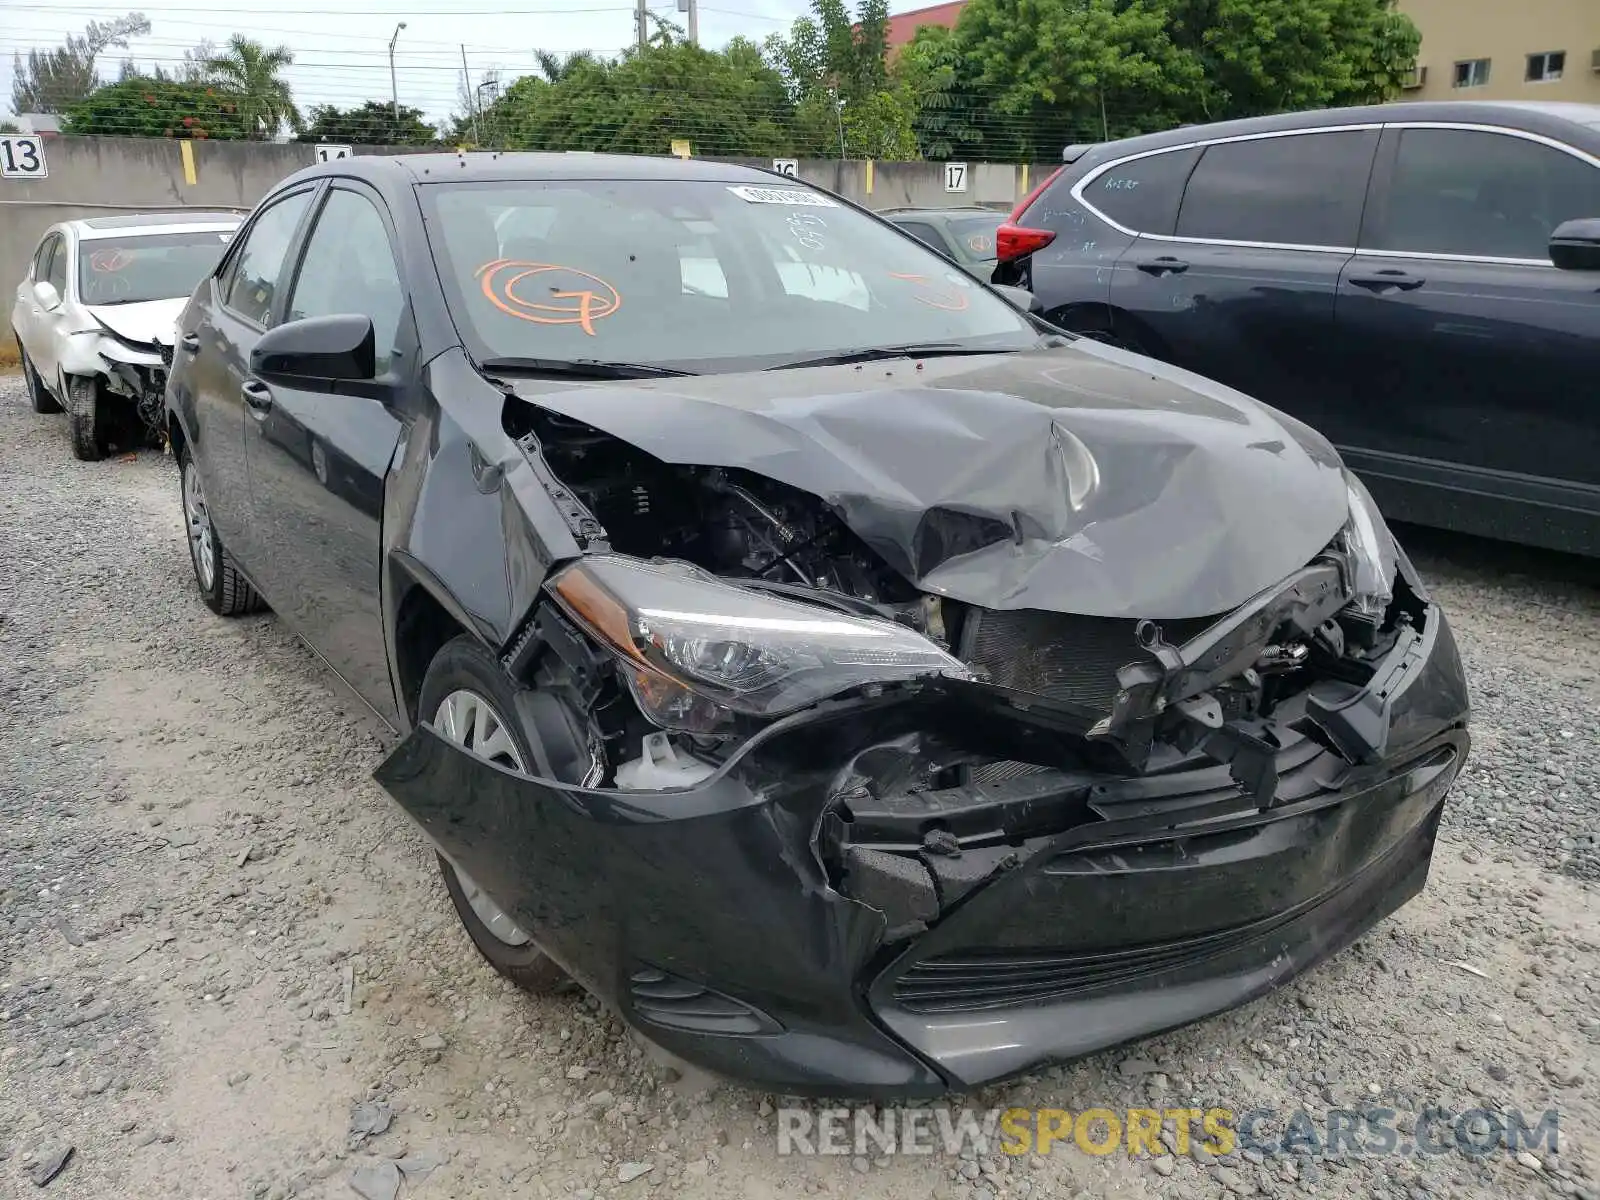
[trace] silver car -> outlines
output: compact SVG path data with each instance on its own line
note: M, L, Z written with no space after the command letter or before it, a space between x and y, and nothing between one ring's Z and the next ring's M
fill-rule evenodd
M12 317L32 406L39 413L68 412L74 453L83 461L99 460L113 445L129 449L159 437L163 426L163 394L174 348L175 322L198 282L213 268L242 218L231 212L208 212L118 215L62 222L46 231L17 290Z

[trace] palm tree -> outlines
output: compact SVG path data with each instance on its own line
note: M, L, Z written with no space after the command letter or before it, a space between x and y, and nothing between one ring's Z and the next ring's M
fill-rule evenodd
M540 74L545 81L556 84L571 75L578 69L596 61L594 55L587 51L571 52L564 57L544 50L535 50L533 54Z
M290 85L278 73L293 63L293 55L285 45L271 50L243 35L235 34L230 38L225 52L207 60L205 65L210 82L236 96L245 128L251 137L273 137L285 122L298 133L302 117L294 104Z

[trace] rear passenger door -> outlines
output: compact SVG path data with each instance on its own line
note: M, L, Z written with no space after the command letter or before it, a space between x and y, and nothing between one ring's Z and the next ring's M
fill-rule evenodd
M236 248L220 274L203 283L193 325L181 335L174 353L182 358L173 371L191 405L195 460L201 473L207 508L223 543L253 581L257 567L257 551L249 521L249 487L244 453L246 406L242 388L248 377L248 355L258 339L279 317L289 254L316 190L310 186L270 200L236 239Z
M1342 356L1358 381L1342 419L1328 429L1357 470L1372 478L1374 491L1399 514L1452 525L1438 506L1466 503L1443 489L1600 513L1600 407L1593 401L1600 382L1600 272L1557 270L1548 259L1549 235L1563 220L1600 217L1600 160L1542 137L1514 131L1419 124L1390 127L1385 131L1360 249L1342 275L1336 309Z
M1178 152L1169 167L1161 164L1111 164L1084 182L1082 196L1094 203L1128 203L1144 185L1136 173L1162 166L1169 178L1190 169L1170 228L1168 203L1155 204L1114 268L1109 299L1151 343L1146 349L1178 365L1217 380L1320 427L1344 400L1346 380L1334 352L1334 298L1341 270L1354 252L1379 130L1366 126L1253 136L1210 143Z

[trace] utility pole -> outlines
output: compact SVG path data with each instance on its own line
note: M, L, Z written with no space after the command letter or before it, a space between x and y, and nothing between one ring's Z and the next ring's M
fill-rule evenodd
M462 59L464 87L468 94L473 120L474 141L477 145L482 145L477 102L477 93L472 87L464 44L460 45Z
M687 12L687 25L688 39L691 45L699 46L698 21L698 0L686 0Z
M636 0L636 11L637 41L638 49L642 52L647 48L648 40L648 0Z
M391 78L392 111L395 128L395 136L399 137L399 125L397 87L395 67L395 51L399 33L406 28L406 22L399 22L395 29L389 45L389 63Z

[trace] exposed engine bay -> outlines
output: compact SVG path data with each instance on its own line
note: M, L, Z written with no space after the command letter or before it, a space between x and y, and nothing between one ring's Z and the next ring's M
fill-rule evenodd
M173 347L158 342L138 343L122 337L101 322L107 332L100 342L99 353L104 365L107 390L130 401L143 427L154 440L163 437L166 424L164 393L172 361Z
M639 559L679 559L753 591L857 617L892 621L913 630L970 668L970 680L1007 718L985 728L956 721L901 748L900 786L915 793L953 785L993 785L1050 770L1092 768L1138 773L1167 769L1196 756L1233 765L1234 780L1264 806L1271 803L1278 743L1266 725L1286 703L1303 726L1306 694L1318 682L1365 685L1404 636L1414 636L1425 605L1399 578L1374 612L1350 602L1358 567L1345 535L1280 587L1231 613L1169 621L1092 617L1030 609L989 609L922 592L894 570L823 501L799 489L742 470L670 464L578 420L516 404L508 412L508 431L588 513L592 548ZM663 747L669 740L606 675L604 659L553 664L546 655L541 686L568 694L575 713L590 713L591 727L573 739L584 746L585 777L629 786L640 745L646 767L658 758L673 770L696 760ZM714 764L757 726L743 724L684 741L701 764ZM687 775L667 770L658 786L687 786L714 768L689 766ZM540 629L543 644L585 646L581 634ZM1332 743L1338 722L1330 721L1311 735ZM1358 735L1341 749L1359 756Z

